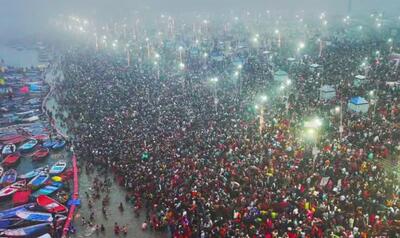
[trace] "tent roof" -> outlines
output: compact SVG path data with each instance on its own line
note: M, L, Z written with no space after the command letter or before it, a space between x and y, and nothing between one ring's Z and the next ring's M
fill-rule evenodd
M288 76L288 73L284 71L280 70L277 71L273 74L276 76Z
M334 87L330 85L323 85L320 89L321 91L328 92L332 92L336 91Z
M355 78L359 79L363 80L361 79L366 79L366 76L360 75L356 75Z
M356 96L358 97L355 97L351 98L350 103L357 105L368 104L368 100L367 102L363 97Z
M309 66L313 68L317 68L321 65L315 63L313 64L312 64Z

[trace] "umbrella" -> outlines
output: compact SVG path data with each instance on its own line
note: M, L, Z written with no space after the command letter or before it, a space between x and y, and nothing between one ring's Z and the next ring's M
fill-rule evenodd
M29 89L28 86L25 86L20 89L20 93L25 94L29 93Z

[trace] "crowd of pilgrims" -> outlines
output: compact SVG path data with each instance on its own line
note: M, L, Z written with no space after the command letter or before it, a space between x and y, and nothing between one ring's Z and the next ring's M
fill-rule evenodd
M126 189L127 198L132 204L136 213L145 212L144 223L153 230L163 230L171 237L367 237L379 235L397 238L400 231L399 188L396 171L384 168L396 163L400 147L400 117L398 105L400 99L398 89L387 86L385 82L397 80L398 74L388 58L389 51L385 40L370 40L359 42L348 40L336 40L332 37L330 46L324 48L321 57L316 50L292 63L282 56L265 57L265 49L250 49L239 76L235 78L228 58L222 64L211 60L198 62L188 56L184 56L185 69L175 69L173 55L163 54L162 49L157 49L164 61L160 63L160 77L152 65L133 61L128 68L123 57L104 50L81 48L69 49L62 57L59 67L64 73L65 80L58 82L55 89L58 103L68 116L58 112L55 117L64 121L73 137L74 149L83 166L97 166L111 170L117 182ZM369 100L373 93L375 97L368 113L363 115L347 110L347 103L351 96L363 96ZM317 115L324 121L314 142L304 140L304 119ZM273 70L288 70L292 84L283 89L273 79ZM336 85L337 96L329 101L319 100L319 88L323 84ZM268 94L268 101L264 103L264 125L260 126L260 110L254 107L262 94ZM357 87L353 83L356 74L367 74L367 82ZM333 108L342 105L343 135L339 134L340 116ZM321 65L323 70L313 70L308 66L313 63ZM366 56L368 69L359 68ZM217 83L208 79L218 77ZM374 55L378 48L379 56Z

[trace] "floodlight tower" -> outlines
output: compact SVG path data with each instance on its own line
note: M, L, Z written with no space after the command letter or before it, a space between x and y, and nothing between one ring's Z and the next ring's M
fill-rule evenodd
M348 0L348 10L347 8L348 12L348 15L350 15L352 11L352 0Z

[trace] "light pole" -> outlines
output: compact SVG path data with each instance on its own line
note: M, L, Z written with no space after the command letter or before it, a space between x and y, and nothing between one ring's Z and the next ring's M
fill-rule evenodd
M267 96L263 95L261 96L260 97L260 106L256 105L256 110L259 106L260 110L259 121L259 132L261 137L263 136L264 126L264 109L265 104L267 101Z
M335 107L335 111L336 115L338 112L340 115L339 129L340 141L342 140L344 128L343 127L343 112L342 99L340 102L340 106Z
M311 141L313 144L312 152L313 158L313 170L315 167L315 160L318 153L317 143L319 130L322 125L323 125L323 120L318 117L316 117L312 119L304 122L305 134L304 132L305 139Z
M180 45L178 49L179 51L180 62L182 63L182 55L183 47L181 46Z
M277 30L279 29L275 30L275 34L277 34L278 38L278 48L281 48L281 34L279 30Z
M218 78L216 77L214 77L209 80L213 83L214 89L214 97L215 111L217 115L218 112L218 103L217 92L217 88Z

